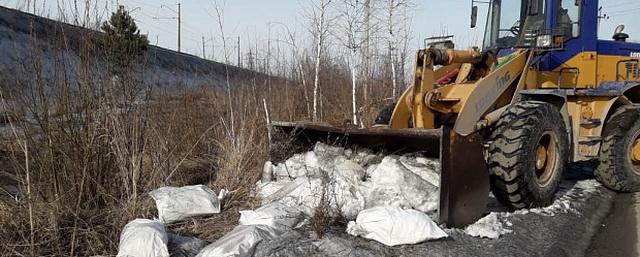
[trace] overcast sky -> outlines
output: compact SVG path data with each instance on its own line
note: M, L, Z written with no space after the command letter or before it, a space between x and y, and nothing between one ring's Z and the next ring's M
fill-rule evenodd
M235 39L227 45L235 47L237 36L241 37L243 48L250 42L254 46L266 42L268 38L284 37L280 24L285 24L300 38L309 37L305 28L304 11L310 0L227 0L224 6L224 28L226 37ZM454 34L459 47L464 48L470 45L481 45L486 13L486 8L480 8L479 28L469 29L470 0L414 0L415 7L410 14L411 18L413 49L422 45L422 39L433 35ZM127 6L136 20L142 33L148 34L150 42L166 48L177 49L177 21L169 19L154 19L154 17L172 17L177 8L175 0L98 0L102 10L106 7L114 10L118 4ZM182 51L202 56L202 37L205 37L209 57L211 57L211 47L221 49L221 37L216 18L213 0L182 0ZM640 17L640 0L601 0L604 12L612 17L601 22L600 32L601 38L609 38L617 24L625 24L632 40L640 38L640 22L633 22L635 18ZM60 4L66 10L73 8L73 0L36 0L37 13L57 19ZM0 4L7 7L23 9L34 0L0 0ZM216 49L216 60L221 58L221 51ZM85 8L79 2L79 9ZM160 8L163 4L170 8Z

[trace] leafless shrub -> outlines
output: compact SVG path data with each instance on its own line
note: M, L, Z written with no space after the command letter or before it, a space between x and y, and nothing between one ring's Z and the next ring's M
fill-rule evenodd
M265 161L270 158L264 102L271 119L277 121L318 119L338 126L353 118L353 79L348 60L326 46L293 44L295 58L291 60L273 53L271 46L265 52L257 46L251 60L258 73L246 72L232 77L227 66L221 76L212 74L211 83L198 88L160 89L143 74L149 70L141 69L135 76L111 77L104 72L104 61L90 39L81 37L71 41L67 32L56 26L45 41L42 35L32 35L32 49L20 64L21 69L10 76L1 73L0 120L5 122L0 134L0 174L9 174L19 192L16 196L0 191L0 256L79 256L114 255L117 250L119 234L124 224L135 218L150 218L156 215L154 205L147 192L162 186L179 186L193 184L209 184L214 190L227 189L232 191L224 204L224 211L219 215L180 222L169 227L176 232L194 235L207 240L215 240L237 224L239 210L256 208L259 203L252 191ZM358 119L366 126L371 124L392 93L392 79L398 77L389 67L389 58L384 56L368 62L362 81L369 88L361 90L356 99L359 103ZM329 227L343 221L328 209L333 192L326 191L316 213L311 219L312 229L320 236ZM75 12L68 19L87 26L95 23L91 12ZM327 36L331 17L325 17L327 22L320 26L320 33Z

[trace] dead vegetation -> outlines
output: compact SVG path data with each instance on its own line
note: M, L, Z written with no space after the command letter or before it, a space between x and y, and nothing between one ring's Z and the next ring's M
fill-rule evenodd
M32 35L33 45L30 55L20 61L20 71L14 74L1 74L2 131L1 135L3 166L0 171L13 179L9 182L18 189L17 194L0 190L0 256L80 256L113 255L117 252L120 231L127 222L135 218L152 218L157 215L153 202L147 193L159 187L203 184L211 186L216 192L224 188L232 192L225 201L223 214L184 221L168 226L172 231L213 241L237 225L239 210L256 208L260 201L254 197L252 190L269 155L266 120L311 120L314 116L312 95L314 84L304 80L318 71L317 120L337 124L347 124L352 118L352 78L348 63L340 54L325 51L317 67L313 54L299 54L291 65L283 55L282 60L268 64L272 49L266 49L264 58L254 57L255 72L225 79L211 77L211 83L197 88L182 88L175 90L156 88L148 64L141 63L127 76L116 79L108 73L95 45L89 39L67 45L63 31L57 31L54 43L50 45L39 44L38 35ZM359 107L357 116L362 124L369 126L394 92L390 86L393 80L387 58L381 58L368 69L377 71L375 77L369 71L359 79L359 84L368 84L367 91L356 95ZM319 236L329 226L341 222L328 212L328 206L322 205L309 223ZM53 73L45 71L45 63L54 63ZM68 55L78 55L78 62L69 60Z

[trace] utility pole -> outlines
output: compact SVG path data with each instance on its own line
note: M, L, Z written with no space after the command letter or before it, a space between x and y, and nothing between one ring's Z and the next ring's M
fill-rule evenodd
M173 12L173 13L177 15L178 16L168 17L154 17L152 18L158 20L163 19L172 19L177 20L177 40L178 46L176 51L181 52L181 3L177 3L177 11L165 5L161 5L161 8L166 8Z
M181 52L181 3L177 3L178 10L177 14L179 15L177 17L178 21L178 52Z
M202 49L203 57L201 58L206 59L205 41L205 37L203 35L202 38Z
M237 41L237 53L238 59L237 63L238 67L242 67L241 58L241 41L240 36L238 36Z
M203 59L207 59L206 51L206 47L211 47L211 53L212 55L211 60L215 60L215 47L213 38L210 38L208 41L203 35L202 37L202 43ZM210 45L206 44L210 42L211 43Z
M603 6L599 7L598 12L598 29L600 26L600 22L603 20L607 20L611 17L603 12L603 7L601 7Z

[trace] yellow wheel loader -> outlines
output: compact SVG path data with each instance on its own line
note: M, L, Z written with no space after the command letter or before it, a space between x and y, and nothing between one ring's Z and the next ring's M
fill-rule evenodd
M441 177L439 221L451 227L463 227L478 220L486 209L490 189L501 203L516 209L549 205L552 201L567 163L597 159L596 178L607 187L622 192L640 191L640 44L626 42L629 37L619 25L611 39L602 40L597 39L599 0L493 0L480 2L472 1L472 28L477 21L478 3L488 4L488 12L483 48L474 47L467 50L454 50L449 40L433 43L417 52L412 83L392 108L382 111L375 127L362 129L344 128L309 122L274 122L274 129L293 136L304 145L322 141L393 151L421 151L441 160Z

